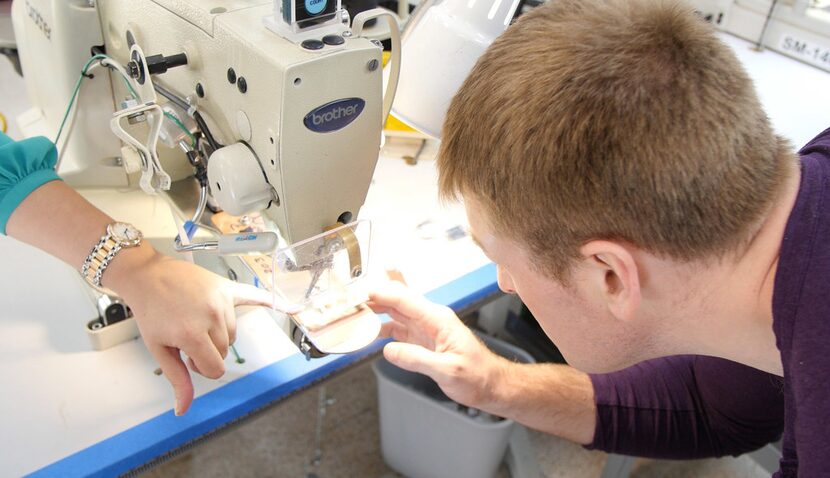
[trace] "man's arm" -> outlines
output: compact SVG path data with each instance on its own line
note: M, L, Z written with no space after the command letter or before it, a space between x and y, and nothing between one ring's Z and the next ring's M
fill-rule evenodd
M596 413L591 381L588 375L567 366L546 364L518 364L492 353L457 317L451 309L430 302L412 293L399 284L393 284L388 289L370 294L370 305L376 312L388 314L393 320L384 324L382 334L398 341L385 345L384 355L392 363L405 369L427 375L434 379L448 396L458 402L500 416L513 419L531 427L584 444L590 443L594 434Z
M448 308L438 306L399 287L371 295L373 310L390 315L393 320L384 325L383 333L398 340L385 346L384 355L389 361L405 369L430 375L450 398L466 405L517 421L527 426L605 451L642 456L669 458L696 458L745 453L776 439L783 429L783 399L780 392L780 381L770 375L742 365L716 358L684 356L652 360L612 374L589 375L564 365L513 363L490 352Z
M520 364L511 362L505 365L505 377L501 384L493 387L494 395L491 403L482 405L490 413L512 419L529 427L585 445L590 444L593 440L597 417L593 386L588 375L567 365L549 364Z
M781 378L744 365L720 358L688 355L653 359L614 373L591 375L597 410L597 426L594 438L588 448L623 454L669 459L686 459L735 455L752 451L780 438L784 423L783 386Z

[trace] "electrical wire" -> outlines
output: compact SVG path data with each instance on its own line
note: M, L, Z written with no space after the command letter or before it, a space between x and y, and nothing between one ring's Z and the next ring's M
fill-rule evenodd
M217 231L200 223L207 206L208 196L208 185L200 180L200 188L198 202L194 213L191 219L181 226L180 233L175 237L174 241L175 249L179 252L188 252L185 248L190 245L190 239L197 229L201 227L208 229L216 235L222 235ZM195 148L183 140L178 142L181 150L186 154L195 153ZM182 239L182 231L187 235L187 240ZM197 166L197 177L199 168ZM179 222L177 219L177 226Z
M68 105L66 109L57 134L54 143L57 144L60 138L80 89L82 82L87 76L91 66L95 61L99 61L106 57L103 55L93 55L86 63L82 69L78 78Z
M191 148L196 148L196 138L188 128L172 113L165 111L164 114L165 117L172 122L177 126L187 135L190 140Z
M111 69L119 74L134 100L140 98L130 82L130 78L123 67L108 56L103 54L96 54L89 58L81 70L68 105L65 111L57 134L54 143L58 143L74 106L78 97L83 80L90 77L90 72L100 65ZM215 150L221 147L212 136L204 120L199 113L192 108L183 100L159 85L154 85L157 91L169 100L186 111L193 111L194 118L211 146ZM163 116L172 122L186 134L190 141L190 147L194 150L197 146L197 139L178 117L172 113L165 111ZM202 185L196 211L192 220L193 223L198 223L205 210L207 202L207 187ZM7 130L6 118L0 112L0 121L3 133Z
M134 100L138 100L139 96L132 85L125 69L110 57L103 54L95 54L87 60L81 71L64 114L54 142L57 145L65 128L71 112L75 105L84 79L91 78L90 72L99 66L104 66L118 73ZM162 87L157 86L156 90L172 102L186 111L193 111L197 123L213 148L218 150L218 144L213 138L200 114L190 107L185 102ZM170 112L165 111L163 114L165 118L172 122L186 134L190 141L190 148L194 150L197 146L197 139L193 134L182 122L177 116ZM191 222L193 224L198 224L206 208L208 191L206 185L202 185L196 210ZM216 246L211 243L194 244L190 246L188 237L185 245L180 235L176 237L175 243L177 251L203 250L201 248L212 249ZM2 132L6 133L7 125L5 117L0 113L0 122L2 122Z
M122 80L126 88L133 99L138 100L139 96L130 81L130 77L122 66L112 58L104 54L96 54L89 58L82 68L71 97L64 114L54 142L57 145L65 128L73 107L77 100L83 80L87 78L91 78L90 72L100 65L108 68L116 72ZM188 137L191 143L191 147L196 148L196 138L192 133L175 115L165 112L164 116L182 130ZM3 132L5 133L7 126L5 117L2 117ZM184 102L184 109L189 109Z
M189 111L191 107L185 100L179 97L166 88L155 82L154 81L153 86L156 92L163 96L176 105L185 111Z
M129 81L129 77L124 69L110 58L109 56L101 54L96 54L91 57L82 68L71 97L66 109L57 134L54 143L57 144L65 127L71 111L77 99L83 80L89 77L89 72L99 65L102 65L113 69L118 72L131 95L135 100L139 97ZM99 63L95 64L96 60Z
M190 105L183 99L179 97L169 90L155 82L153 86L157 92L187 112L195 120L200 131L201 131L208 143L214 151L224 146L216 140L200 112Z
M130 82L130 77L126 71L123 66L116 62L110 57L106 57L105 59L101 61L102 65L114 70L118 72L124 83L126 87L131 94L134 99L138 99L138 95Z
M207 204L208 189L206 185L200 187L200 192L199 199L197 204L197 208L191 221L198 225L200 222L206 208Z
M198 111L193 111L193 117L203 134L208 143L214 151L220 149L223 145L217 141L215 139L205 121L202 116Z

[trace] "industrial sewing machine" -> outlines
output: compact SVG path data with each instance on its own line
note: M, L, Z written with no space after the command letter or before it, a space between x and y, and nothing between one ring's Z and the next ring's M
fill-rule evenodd
M60 173L71 184L79 187L140 188L150 193L167 193L181 216L197 225L208 202L225 213L211 216L211 225L224 233L280 232L277 240L245 241L240 251L234 241L191 244L183 227L175 248L184 251L232 246L232 253L286 246L347 222L357 214L364 199L378 153L381 124L390 109L397 81L397 60L383 96L379 45L361 36L364 24L378 15L377 11L358 15L353 23L335 0L225 0L209 4L196 0L15 0L13 13L21 60L34 109L19 120L25 133L56 138L62 131ZM408 48L402 89L395 115L419 129L438 136L446 104L481 52L514 18L518 2L424 2L407 28ZM722 28L827 69L826 8L808 7L806 0L767 4L753 0L702 0L692 2L704 18ZM331 258L309 258L309 265L290 261L284 253L279 265L261 256L242 259L255 276L268 278L280 265L308 275L310 291L321 276L319 266L332 266ZM125 316L127 307L105 294L97 299L102 318L95 326L107 326ZM328 237L345 252L355 228L319 238L314 250L332 250ZM362 271L362 251L351 250L347 271ZM398 25L387 14L394 43ZM479 33L467 34L474 24ZM317 319L330 313L317 311Z
M396 86L399 46L396 20L387 12L376 10L360 13L352 22L338 0L229 0L206 2L198 0L15 0L13 18L22 68L33 109L18 120L25 134L58 138L59 173L73 187L140 188L149 194L167 194L179 216L191 220L180 225L174 248L180 251L218 250L220 254L254 253L242 261L255 279L271 288L274 269L305 274L311 291L333 270L336 257L346 257L348 279L359 279L367 253L357 234L362 224L349 224L363 205L378 156L383 122L389 113ZM88 326L95 348L104 348L138 335L125 305L109 293L97 296L101 317ZM393 64L384 95L381 44L361 36L365 22L386 16L393 42ZM306 337L314 332L295 317L295 339L308 356L324 352ZM199 225L225 235L214 241L191 243L191 234ZM288 243L299 243L307 252L313 243L316 254L301 256ZM319 322L324 314L307 306L305 313ZM342 309L354 313L361 299L355 298ZM205 209L216 212L207 223Z

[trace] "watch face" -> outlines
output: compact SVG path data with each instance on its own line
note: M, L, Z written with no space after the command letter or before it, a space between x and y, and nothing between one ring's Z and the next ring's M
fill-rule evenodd
M132 225L118 222L111 224L108 228L110 233L117 242L130 244L136 244L141 240L142 236L141 232Z

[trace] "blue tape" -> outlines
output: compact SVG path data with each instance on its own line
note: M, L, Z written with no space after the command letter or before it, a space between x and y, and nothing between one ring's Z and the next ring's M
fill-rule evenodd
M100 477L120 475L137 468L168 452L184 445L276 401L329 375L337 370L378 352L389 340L378 340L368 347L352 354L326 357L307 361L302 354L298 353L245 376L197 398L188 413L181 417L175 417L171 410L58 461L27 476L36 477L56 477L79 476ZM427 294L427 299L457 309L478 301L498 292L495 265L489 264Z
M192 240L193 237L198 230L199 226L195 223L189 220L185 222L184 227L186 233L188 237L188 240Z

